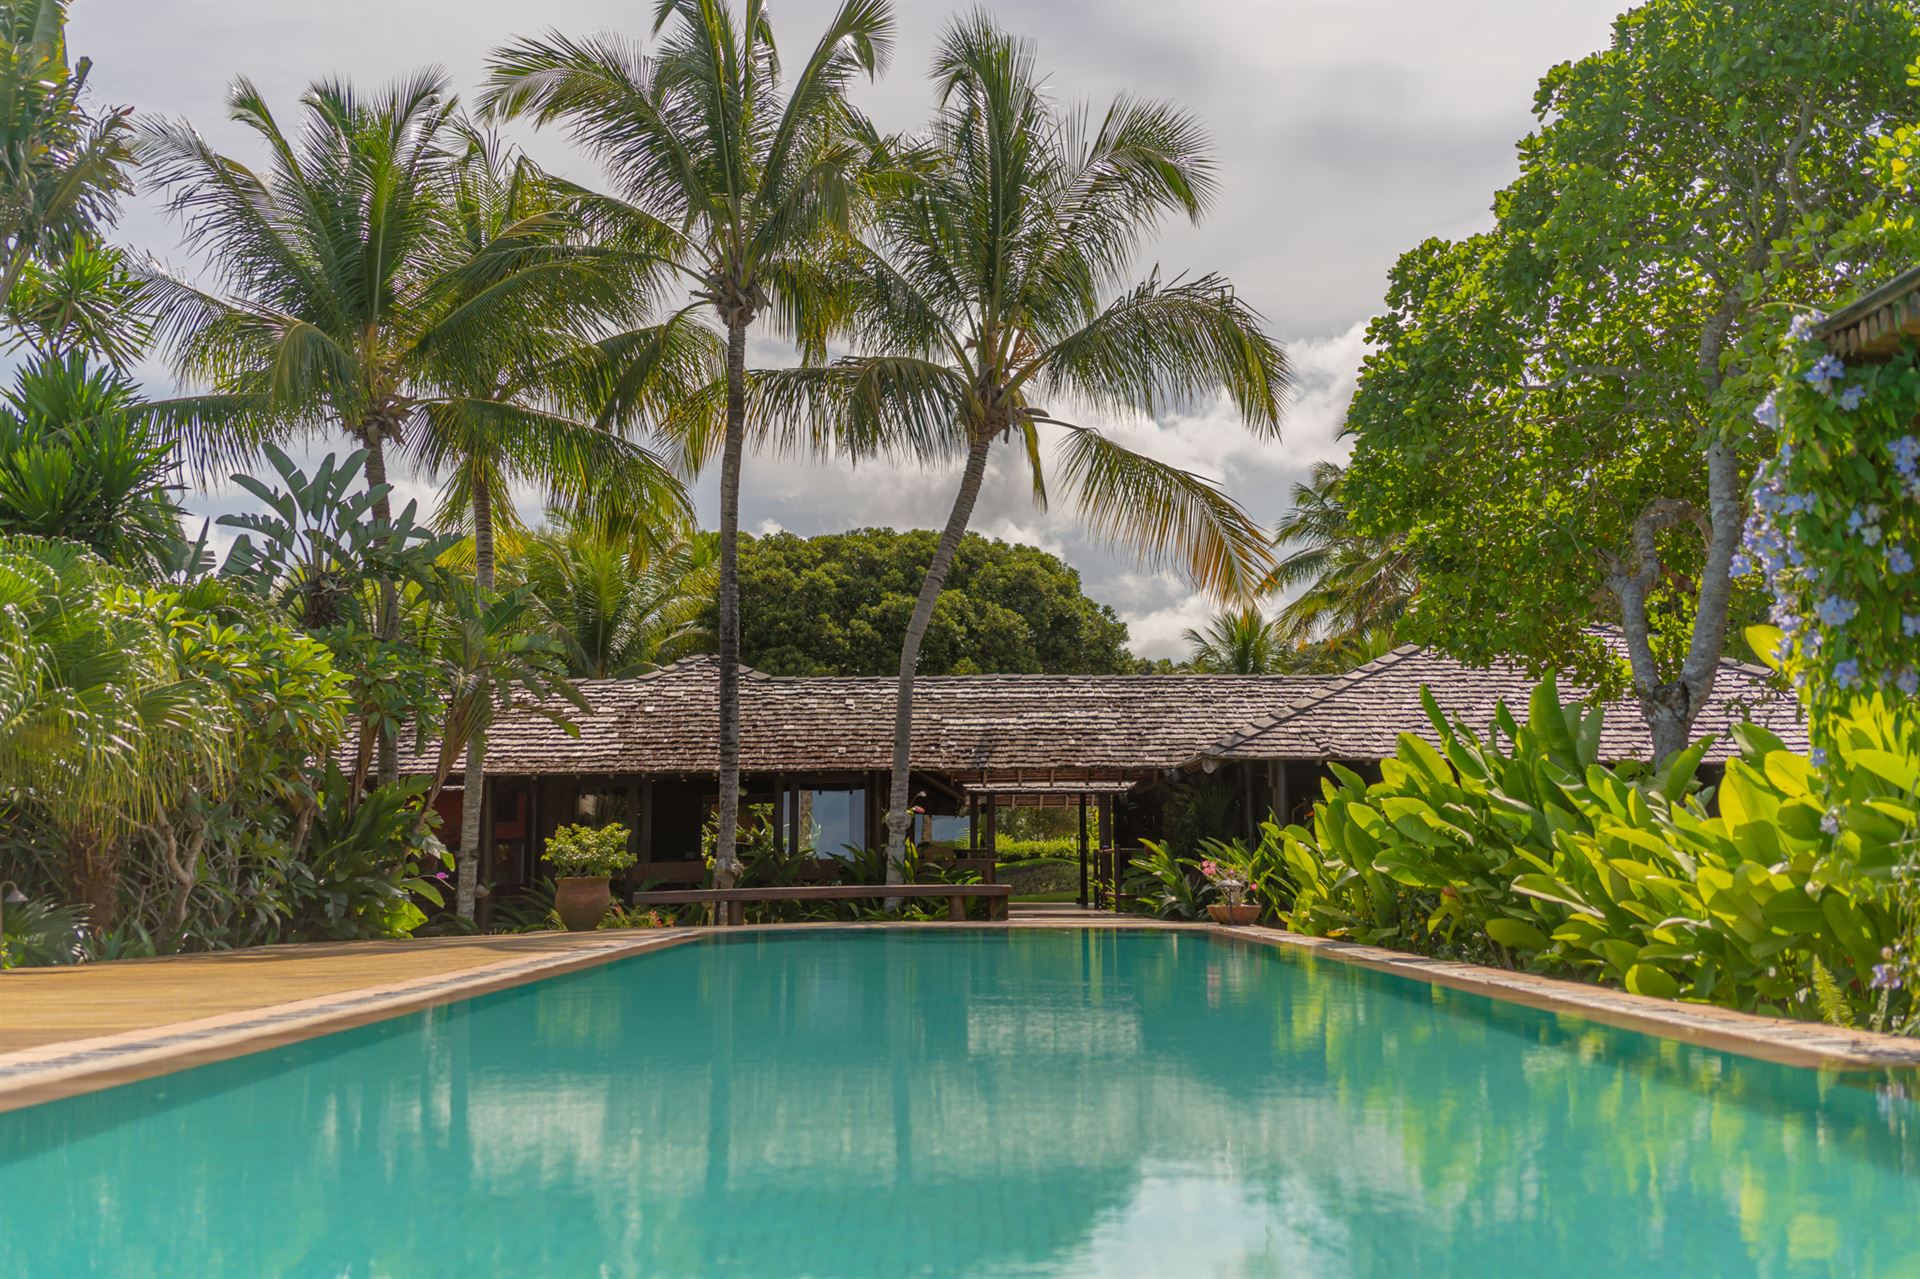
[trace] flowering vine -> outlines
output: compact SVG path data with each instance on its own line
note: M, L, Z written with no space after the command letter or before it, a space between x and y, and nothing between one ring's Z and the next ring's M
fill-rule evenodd
M1732 565L1736 578L1759 573L1772 595L1772 621L1781 631L1777 659L1809 697L1817 716L1850 694L1877 690L1914 697L1920 690L1920 464L1920 359L1908 348L1882 363L1845 363L1812 337L1817 316L1800 316L1788 328L1773 390L1754 412L1755 421L1778 437L1777 454L1756 470L1742 551Z

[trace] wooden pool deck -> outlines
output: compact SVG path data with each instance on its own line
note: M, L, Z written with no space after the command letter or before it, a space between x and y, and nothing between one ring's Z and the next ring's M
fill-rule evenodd
M0 1112L263 1049L692 940L710 930L681 928L297 945L62 968L18 969L0 973ZM1247 944L1275 946L1313 957L1748 1056L1799 1066L1920 1078L1920 1041L1643 997L1605 988L1298 935L1261 927L1226 928L1204 923L1175 923L1059 907L1022 910L1018 903L1003 924L856 923L857 928L1113 928L1179 930ZM729 933L819 928L819 924L774 924L724 930Z

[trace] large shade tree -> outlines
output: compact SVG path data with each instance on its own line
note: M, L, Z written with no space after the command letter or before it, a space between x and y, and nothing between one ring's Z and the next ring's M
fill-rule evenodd
M1250 594L1265 558L1264 537L1238 506L1214 483L1126 448L1077 412L1134 414L1226 392L1250 430L1275 435L1288 373L1283 354L1226 279L1215 274L1170 280L1135 274L1136 253L1166 217L1200 218L1215 188L1204 136L1190 116L1164 104L1122 97L1097 117L1050 100L1029 46L979 14L956 21L942 37L932 68L940 109L922 138L877 144L886 155L870 246L850 254L858 354L822 368L762 374L768 400L780 413L834 423L853 443L879 442L962 459L961 482L907 627L899 659L895 743L888 823L890 881L897 882L907 833L913 685L923 639L981 490L994 444L1007 442L1027 458L1036 502L1060 487L1093 532L1155 564L1176 563L1201 587L1225 595Z
M1848 293L1861 273L1889 271L1877 240L1861 234L1882 194L1865 162L1888 121L1910 108L1909 70L1920 48L1911 4L1788 0L1757 7L1726 0L1655 0L1617 19L1609 48L1548 72L1535 99L1541 127L1519 145L1520 178L1495 198L1496 228L1459 242L1427 241L1399 261L1347 421L1358 442L1342 493L1360 534L1403 541L1419 580L1408 628L1471 662L1518 656L1538 667L1568 667L1605 684L1620 680L1618 657L1597 622L1620 628L1633 688L1661 757L1681 748L1710 693L1732 622L1759 605L1732 580L1752 465L1771 440L1771 423L1754 419L1771 353L1796 313Z
M887 0L845 0L789 85L762 0L748 0L740 13L722 0L659 0L651 52L615 34L576 40L554 33L504 46L492 58L488 106L499 114L567 124L574 138L601 161L616 188L600 209L610 223L662 228L699 308L710 308L726 334L720 474L718 622L720 742L716 876L729 884L740 866L735 852L739 793L739 608L737 548L741 469L748 438L746 342L754 323L767 316L812 354L821 352L834 293L820 251L845 225L858 193L862 151L852 140L846 90L858 76L878 74L890 50L893 20Z

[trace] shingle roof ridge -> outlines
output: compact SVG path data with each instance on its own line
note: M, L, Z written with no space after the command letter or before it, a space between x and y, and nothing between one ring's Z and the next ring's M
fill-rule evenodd
M1314 677L1322 682L1322 687L1304 700L1290 705L1282 710L1248 723L1208 744L1195 758L1201 758L1230 751L1247 740L1324 705L1357 685L1397 666L1412 657L1426 651L1422 646L1409 644L1399 646L1351 670L1332 675Z

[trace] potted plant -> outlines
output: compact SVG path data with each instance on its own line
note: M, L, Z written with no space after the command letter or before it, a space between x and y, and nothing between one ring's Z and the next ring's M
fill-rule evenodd
M1237 868L1209 859L1201 862L1200 867L1203 875L1218 893L1225 898L1225 902L1213 902L1208 905L1208 913L1216 923L1239 926L1256 923L1260 914L1259 904L1244 900L1250 884Z
M555 910L568 931L585 931L597 928L611 905L610 877L633 866L637 858L628 850L629 829L621 823L612 823L597 828L579 824L560 827L547 841L544 854L557 873Z

